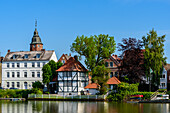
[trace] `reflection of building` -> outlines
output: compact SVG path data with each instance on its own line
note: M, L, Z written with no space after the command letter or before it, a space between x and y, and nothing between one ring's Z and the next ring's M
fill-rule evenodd
M59 95L60 93L64 94L62 93L71 94L77 94L81 91L84 91L84 87L88 84L88 79L87 70L77 59L77 57L70 57L65 64L61 66L58 70L55 70L58 72L58 76L57 80L58 84L58 91Z
M32 88L32 84L36 81L42 81L42 67L51 60L53 60L57 62L57 58L55 52L56 51L45 51L47 50L43 49L43 45L40 38L38 34L37 28L36 27L34 33L30 46L30 51L26 51L12 52L9 50L4 59L2 65L2 87L7 88L13 88L24 89L28 89Z

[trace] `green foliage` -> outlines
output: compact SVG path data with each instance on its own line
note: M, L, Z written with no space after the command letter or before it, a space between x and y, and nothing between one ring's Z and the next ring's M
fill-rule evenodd
M114 37L110 37L109 35L105 35L99 34L101 35L96 35L88 37L83 35L79 37L79 35L76 39L72 44L71 49L72 52L77 52L79 55L80 60L82 55L83 56L85 57L85 63L87 67L92 73L92 82L96 82L97 81L101 86L103 90L103 87L108 87L104 85L107 79L104 78L105 74L107 74L108 70L105 68L104 63L104 59L106 59L110 57L112 53L114 53L116 46L114 39ZM102 80L103 78L103 82ZM95 79L96 81L94 81Z
M147 37L143 37L144 46L145 46L144 58L145 74L148 76L146 77L150 77L150 73L151 71L149 70L153 70L152 77L152 84L156 84L158 87L160 79L160 75L162 74L163 69L163 65L167 64L166 63L166 57L164 57L164 49L165 35L158 37L156 31L154 31L154 29L150 31L147 35Z
M49 63L48 63L51 69L52 75L50 78L50 81L52 81L53 77L57 76L57 72L55 71L59 68L56 67L58 67L56 62L54 60L50 60Z
M159 92L163 92L168 90L167 89L158 89Z
M122 101L127 99L129 95L131 95L133 93L138 91L138 85L140 84L130 84L122 82L123 83L118 84L118 87L114 90L117 90L116 94L115 92L110 93L107 98L108 100L113 101Z
M58 61L57 64L57 69L58 69L64 64L62 62Z
M50 81L52 75L51 68L49 64L45 64L42 69L43 73L43 83L48 84Z
M34 82L32 86L34 87L32 88L38 88L42 89L42 83L39 81L35 81L37 82Z
M42 91L42 89L36 88L32 88L31 93L36 94L43 94Z

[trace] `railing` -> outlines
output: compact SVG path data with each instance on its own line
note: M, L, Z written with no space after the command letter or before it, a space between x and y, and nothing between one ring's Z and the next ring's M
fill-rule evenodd
M57 99L55 100L60 99L79 99L94 100L105 100L106 98L106 96L104 95L64 95L60 96L62 95L52 94L28 94L28 99Z

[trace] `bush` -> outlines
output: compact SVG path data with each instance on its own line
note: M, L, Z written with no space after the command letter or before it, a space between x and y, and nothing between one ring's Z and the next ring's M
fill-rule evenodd
M38 88L42 89L43 87L42 83L39 81L35 82L34 82L32 86L34 87L32 88Z
M135 92L130 95L143 95L142 99L150 99L151 95L155 92Z
M115 92L110 93L107 98L108 100L113 101L120 101L127 100L131 94L138 91L138 85L140 84L130 84L122 82L123 83L118 84L118 87L114 90L117 90L116 94Z

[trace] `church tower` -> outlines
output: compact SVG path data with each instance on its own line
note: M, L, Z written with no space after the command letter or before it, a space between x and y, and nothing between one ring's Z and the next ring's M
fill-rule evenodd
M35 29L34 34L32 38L32 40L30 46L30 51L41 51L43 48L43 42L42 44L41 39L38 34L37 27L37 20L35 23Z

